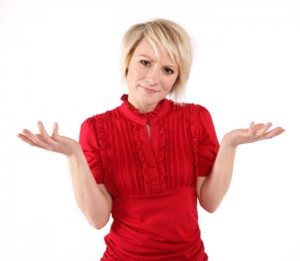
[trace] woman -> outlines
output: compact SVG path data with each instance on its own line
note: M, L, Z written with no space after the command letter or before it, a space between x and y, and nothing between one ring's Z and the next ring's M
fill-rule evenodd
M197 199L203 208L209 212L214 212L220 204L229 187L232 175L235 153L238 145L275 137L284 131L280 126L271 130L271 123L250 124L249 128L233 130L225 135L219 145L210 112L200 105L173 102L165 97L169 95L178 98L188 78L192 61L192 52L189 38L184 29L174 22L162 19L158 19L132 26L125 34L123 40L122 73L128 88L128 95L122 95L122 104L117 108L91 117L84 121L81 127L79 142L58 134L58 125L54 124L53 135L48 135L42 123L38 121L39 133L35 134L25 129L19 136L22 140L34 146L66 155L71 173L75 197L79 207L91 225L99 230L106 225L111 215L113 220L110 232L105 238L107 248L101 260L176 260L203 261L208 260L201 237L198 221L197 208Z

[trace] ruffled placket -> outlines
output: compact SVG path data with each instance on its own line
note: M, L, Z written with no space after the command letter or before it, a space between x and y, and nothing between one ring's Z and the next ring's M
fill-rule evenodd
M169 100L165 99L160 102L153 111L146 113L141 113L130 105L128 101L128 95L123 95L121 99L124 103L119 107L124 116L131 121L132 134L133 134L136 150L141 163L141 170L146 194L152 194L161 193L166 191L165 178L165 170L164 166L166 133L165 129L164 118L170 110L171 104ZM147 125L150 125L150 136L148 133Z

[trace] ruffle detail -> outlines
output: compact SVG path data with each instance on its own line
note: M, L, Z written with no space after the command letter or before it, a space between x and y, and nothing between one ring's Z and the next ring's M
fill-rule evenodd
M143 148L143 142L140 137L139 130L140 126L136 125L138 124L134 122L131 123L134 138L136 147L136 150L141 161L142 167L142 173L144 180L144 186L146 194L151 194L151 179L149 173L149 164Z
M191 128L192 145L193 155L194 159L193 160L195 168L195 172L198 173L199 166L198 157L198 150L199 146L198 145L199 141L198 137L197 120L197 116L196 111L191 108L191 120L190 125L191 123ZM195 175L196 180L197 182L198 175Z
M164 99L159 102L154 110L150 112L144 113L142 113L132 106L128 101L128 96L127 94L123 94L121 98L121 99L126 105L131 112L138 117L142 119L146 119L148 123L152 118L154 118L158 115L161 110L162 106L163 108Z
M145 152L144 146L144 142L141 138L140 134L141 128L146 128L134 122L130 125L132 126L132 132L134 137L136 149L137 152L142 165L142 172L144 187L146 194L153 194L153 191L151 189L151 183L152 181L150 173L150 168L153 167L149 161ZM163 119L158 121L159 135L158 146L157 150L156 159L157 169L158 167L159 178L158 183L159 181L160 192L166 192L165 175L165 169L164 165L165 155L165 135Z
M158 169L160 177L159 179L161 192L165 192L166 191L165 178L165 169L164 165L165 153L165 145L166 135L164 129L164 123L162 119L158 121L159 131L159 138L158 153L157 157Z
M124 94L121 99L127 110L140 120L131 122L132 130L134 138L136 149L137 152L142 165L142 172L144 187L146 194L152 194L151 186L152 178L149 170L153 167L146 154L144 145L145 141L142 140L141 135L141 128L146 128L146 124L153 122L150 120L157 120L158 128L158 145L155 157L159 176L158 179L159 184L160 192L166 192L165 175L165 169L164 165L165 153L165 136L164 123L162 119L157 116L162 112L162 110L165 100L160 101L154 110L150 112L146 113L141 113L128 102L128 95ZM138 124L143 122L145 124Z
M98 140L100 147L100 154L102 161L102 166L105 172L105 176L104 177L106 185L111 193L115 195L116 191L114 191L112 187L109 187L109 184L111 184L111 182L107 180L110 179L112 171L111 159L109 155L111 155L111 146L109 142L109 139L107 139L108 134L106 132L105 134L105 129L103 125L100 121L96 121L97 126L97 130Z

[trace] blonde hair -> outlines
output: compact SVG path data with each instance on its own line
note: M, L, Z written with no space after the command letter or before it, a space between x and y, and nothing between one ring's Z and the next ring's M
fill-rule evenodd
M123 37L122 45L121 66L121 71L122 79L125 80L128 72L128 65L135 49L142 40L142 39L146 38L153 47L156 52L157 45L162 50L166 52L177 65L179 69L178 77L170 93L176 100L182 92L188 79L192 63L192 49L190 39L188 33L179 25L169 20L163 19L156 19L154 20L143 23L136 24L129 28Z

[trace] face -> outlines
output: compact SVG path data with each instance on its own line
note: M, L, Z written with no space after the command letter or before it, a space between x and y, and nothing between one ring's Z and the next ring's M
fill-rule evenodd
M153 110L160 101L165 98L172 88L178 76L178 65L172 60L168 54L164 53L161 49L157 48L157 54L149 42L144 38L135 49L128 66L128 71L126 79L127 86L129 91L128 100L133 106L141 112L145 113Z

